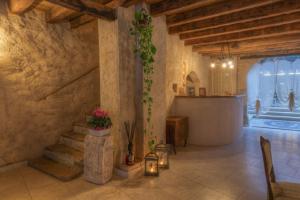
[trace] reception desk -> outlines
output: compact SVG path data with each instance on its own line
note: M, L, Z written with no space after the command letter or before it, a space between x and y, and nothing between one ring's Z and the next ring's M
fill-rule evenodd
M179 116L187 116L189 119L189 134L188 143L196 145L213 146L230 144L241 135L242 131L243 121L243 96L214 96L198 97L178 96L175 97L174 108L175 114Z

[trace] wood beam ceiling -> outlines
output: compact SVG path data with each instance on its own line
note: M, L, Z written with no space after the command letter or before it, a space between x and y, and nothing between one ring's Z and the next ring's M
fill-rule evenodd
M255 39L237 42L217 44L209 45L205 45L201 44L193 46L193 51L197 52L212 51L216 51L220 52L222 46L226 46L229 45L230 49L234 50L235 49L255 48L263 46L270 46L283 44L288 43L296 43L300 42L300 34L291 34L293 35L281 36L269 37L265 38Z
M260 29L235 33L232 33L224 35L208 37L204 38L185 40L185 45L210 44L215 44L227 42L241 41L246 40L253 39L270 37L272 36L285 35L297 33L300 33L300 22L295 22L297 23L286 24L278 26Z
M155 16L167 15L180 12L186 11L191 9L196 8L203 6L209 5L209 4L221 1L222 0L164 0L157 3L150 5L150 10L152 15Z
M82 14L79 13L69 9L61 7L53 7L47 11L46 12L46 21L49 23L58 23L68 21L77 17L81 16Z
M115 10L98 3L93 2L92 0L83 0L85 1L79 0L81 1L77 0L75 1L73 0L46 0L49 2L66 8L79 12L95 17L102 18L108 20L115 20L116 18L116 14ZM96 4L98 5L96 7L95 3Z
M286 14L282 15L263 19L259 20L256 20L244 23L239 23L231 25L222 26L217 28L213 28L204 30L185 33L180 34L180 39L187 40L187 39L204 38L214 36L225 35L231 33L235 33L245 31L255 31L255 30L264 28L280 26L281 25L293 23L298 22L300 22L300 12L294 12L296 13Z
M271 44L265 45L261 45L253 47L254 46L234 48L230 50L230 54L236 55L237 54L243 54L251 52L260 52L267 51L286 50L299 49L300 47L300 40L297 41L289 42L275 44L269 45ZM198 53L205 54L219 54L221 53L221 49L220 48L218 49L207 49L199 51L198 52Z
M21 14L31 9L35 6L41 1L39 0L8 0L8 5L10 12L14 13L15 14Z
M241 54L239 54L240 57L244 59L248 58L261 57L279 56L296 55L300 55L300 49L298 48L299 49L285 50L268 51L261 52L255 51L257 52L252 52Z
M209 6L197 8L186 12L175 14L168 16L167 17L167 22L168 26L172 26L187 23L206 19L236 12L241 11L248 9L270 4L276 2L276 0L230 0L222 2L221 2L209 5Z
M179 33L192 32L198 30L204 30L210 28L214 28L223 26L228 25L232 25L238 23L243 23L255 20L263 19L267 18L295 12L300 11L300 2L297 0L286 0L278 2L268 5L237 12L212 18L189 23L176 26L169 27L169 34Z
M246 59L257 59L261 58L274 57L289 56L293 55L298 56L300 56L300 52L294 51L296 52L288 52L284 53L278 52L272 52L268 54L257 54L247 55L243 55L239 56L241 60Z

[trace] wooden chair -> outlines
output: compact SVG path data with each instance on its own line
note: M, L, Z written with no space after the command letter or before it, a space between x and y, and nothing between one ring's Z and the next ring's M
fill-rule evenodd
M265 172L268 190L268 200L300 200L300 184L296 183L280 182L276 182L276 180L272 159L271 150L271 146L270 141L261 136L260 139L260 143L263 157Z

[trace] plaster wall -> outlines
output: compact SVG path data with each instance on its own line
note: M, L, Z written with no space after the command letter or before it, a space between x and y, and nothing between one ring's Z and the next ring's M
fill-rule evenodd
M0 166L16 162L35 158L40 155L45 147L55 143L61 134L72 129L72 123L84 120L85 116L99 101L98 43L97 28L96 24L89 24L72 31L68 24L51 25L46 23L44 13L37 11L31 11L21 16L7 14L5 4L1 0L0 5L0 100ZM44 97L66 84L92 69L94 70L47 98Z
M154 82L153 87L153 95L154 99L153 110L153 130L157 137L157 141L165 139L165 121L167 116L174 114L172 105L174 101L174 97L179 94L180 87L185 91L186 83L186 79L189 73L194 72L200 81L199 87L204 87L209 89L209 70L206 64L207 58L197 53L193 52L191 47L187 46L179 39L178 35L169 35L166 27L165 17L153 17L153 41L157 49L154 66L155 72L153 78ZM177 84L177 91L173 91L173 84ZM198 91L196 88L196 95L198 95Z
M112 132L114 148L115 164L124 163L127 150L127 137L125 132L124 123L126 121L131 121L135 120L135 96L136 88L135 75L136 60L134 52L134 38L130 35L129 30L134 13L134 7L128 8L118 8L118 20L111 22L104 20L98 20L100 58L100 97L101 107L109 112L113 122ZM144 133L136 133L140 135Z
M196 73L200 81L200 87L203 87L207 89L207 92L209 92L209 69L206 64L206 58L199 54L192 51L192 48L189 46L185 46L183 42L179 39L178 35L167 35L167 42L166 65L166 77L165 81L166 81L165 85L166 95L166 105L167 113L171 114L173 113L172 109L172 105L174 101L174 96L182 93L186 94L186 78L192 71ZM177 84L177 91L173 91L173 84ZM195 93L199 96L199 91L196 87Z

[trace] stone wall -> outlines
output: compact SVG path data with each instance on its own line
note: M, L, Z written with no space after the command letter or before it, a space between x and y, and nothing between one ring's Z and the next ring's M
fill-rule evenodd
M1 2L0 23L0 138L0 166L37 157L42 153L43 148L56 142L60 134L72 130L72 123L84 120L84 115L94 107L99 101L98 43L97 28L96 24L89 24L72 31L68 23L53 25L46 23L44 13L37 11L31 11L22 16L7 14L5 6ZM54 94L45 99L44 97L90 70L91 72Z

